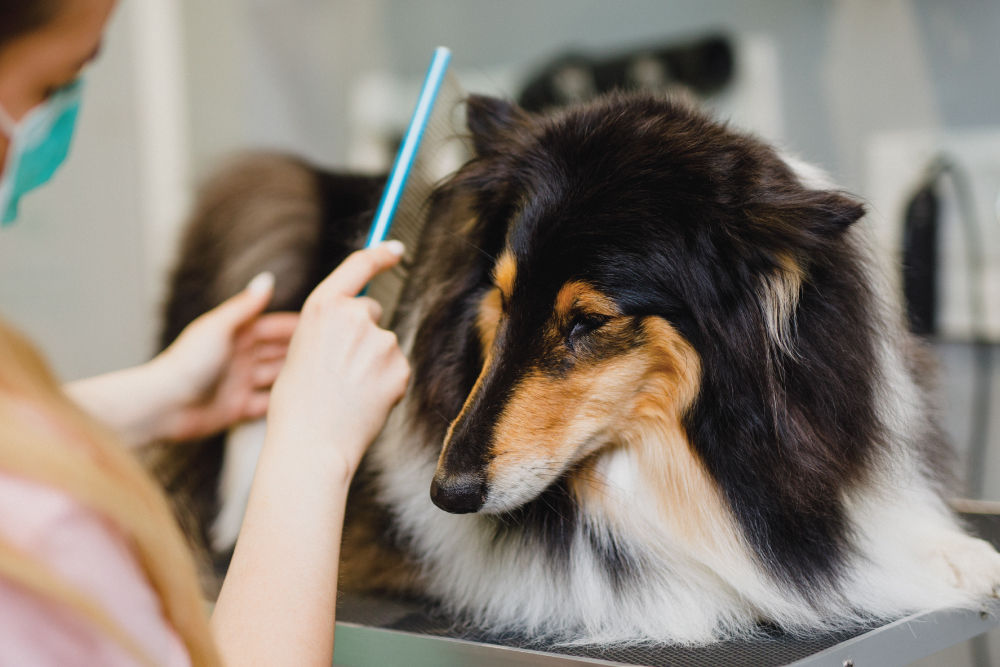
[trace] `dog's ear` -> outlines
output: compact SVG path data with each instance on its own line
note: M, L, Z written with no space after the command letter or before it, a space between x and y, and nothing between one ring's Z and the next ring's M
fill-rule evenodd
M846 195L835 191L805 190L792 205L792 214L802 216L803 223L810 232L825 238L830 238L838 236L864 216L865 210L863 205Z
M467 101L467 123L472 135L474 146L478 155L483 156L497 153L503 150L504 144L522 128L526 126L528 119L527 113L513 103L499 98L477 95L471 95Z
M846 195L836 191L807 189L799 186L792 186L769 192L763 197L748 205L745 210L750 219L752 234L758 241L770 241L772 246L790 246L807 251L825 245L838 238L852 225L863 217L865 210L863 205Z

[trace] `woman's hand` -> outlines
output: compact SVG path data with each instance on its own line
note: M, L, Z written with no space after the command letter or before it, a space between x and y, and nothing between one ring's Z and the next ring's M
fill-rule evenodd
M72 383L66 386L67 393L92 414L117 430L129 445L137 446L156 441L185 441L209 436L241 421L262 417L267 412L271 387L280 370L299 316L292 313L261 314L273 295L274 276L266 272L254 279L246 289L194 320L167 349L148 363L132 368Z
M234 555L212 617L213 630L226 664L328 664L332 661L339 552L349 482L367 445L377 436L392 405L401 397L408 381L409 367L392 334L377 327L381 309L372 299L354 297L375 274L397 263L403 250L397 241L353 254L312 292L305 305L283 369L275 384L269 411L266 441L257 466L247 510Z
M390 410L404 393L409 377L409 367L393 333L378 327L382 308L371 298L355 296L376 274L396 264L402 253L401 243L390 241L375 248L356 252L349 257L315 289L305 302L300 321L289 348L286 363L275 384L268 419L268 441L280 447L315 447L321 457L333 456L348 478L353 474L366 447L379 433Z
M169 406L162 417L160 439L179 441L190 440L211 435L239 422L263 417L267 413L271 388L280 371L300 316L295 313L276 313L261 315L273 295L274 277L269 272L253 279L246 289L190 323L172 344L149 364L153 375L158 378Z

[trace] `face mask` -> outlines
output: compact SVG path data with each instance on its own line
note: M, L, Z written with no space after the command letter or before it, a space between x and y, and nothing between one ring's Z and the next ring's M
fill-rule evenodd
M5 225L14 221L17 215L19 200L23 195L47 182L61 165L68 153L80 105L82 89L82 79L77 79L55 92L48 100L33 109L18 123L0 106L0 129L9 139L6 160L0 180L0 223Z

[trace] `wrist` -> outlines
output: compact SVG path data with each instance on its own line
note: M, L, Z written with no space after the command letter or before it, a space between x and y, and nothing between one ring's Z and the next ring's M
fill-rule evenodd
M146 378L148 384L155 388L158 402L162 409L178 409L192 401L193 384L185 379L174 358L171 349L168 348L139 367Z
M360 462L360 456L353 455L355 451L364 449L358 443L350 442L345 438L316 433L310 428L283 428L269 420L262 459L266 457L281 462L282 466L302 469L302 474L312 479L321 479L334 488L348 488Z
M188 389L177 375L176 371L167 353L164 352L134 369L136 374L148 407L145 428L146 442L178 440L183 426L181 417L184 407L192 400L187 395Z
M165 437L172 398L161 390L166 384L165 369L153 361L141 365L67 384L64 388L68 395L89 413L115 430L129 446L140 446Z

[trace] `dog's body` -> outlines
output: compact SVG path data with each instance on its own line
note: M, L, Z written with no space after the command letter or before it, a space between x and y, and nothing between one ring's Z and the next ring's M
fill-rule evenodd
M410 390L371 451L355 486L344 546L344 586L424 594L487 629L589 642L648 640L693 643L753 633L764 622L794 633L837 628L933 607L974 604L1000 581L1000 555L962 531L942 500L940 476L944 446L919 377L920 351L904 332L854 225L863 209L761 143L715 123L683 104L641 96L618 96L548 116L530 116L496 99L472 98L468 118L478 156L436 192L396 330L414 368ZM356 210L348 240L327 250L323 267L341 259L358 235ZM188 235L187 252L199 247L214 224L204 215ZM297 294L311 286L309 278L292 279ZM183 259L195 271L224 272Z

